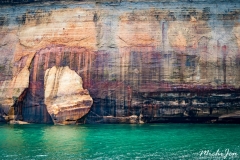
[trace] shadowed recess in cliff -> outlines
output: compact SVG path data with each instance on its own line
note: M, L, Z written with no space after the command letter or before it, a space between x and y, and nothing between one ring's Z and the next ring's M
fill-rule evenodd
M57 46L52 46L42 49L36 53L30 66L30 81L28 91L24 99L22 113L24 121L35 123L53 123L52 119L48 112L46 108L46 104L44 102L45 95L44 94L44 78L46 70L54 66L58 67L62 67L69 66L69 68L79 74L81 73L82 77L84 77L83 84L85 84L84 88L87 88L89 83L86 81L89 74L88 68L85 67L89 65L90 53L86 49L78 47L74 48L68 48L64 46L59 45Z
M44 101L44 77L46 70L54 66L59 67L63 67L67 66L83 78L83 88L88 89L94 100L93 108L91 112L95 112L102 116L110 116L122 117L134 115L139 115L141 110L142 97L139 97L138 91L152 86L152 90L159 80L161 82L161 63L162 59L159 52L154 51L153 47L146 47L122 50L113 54L104 51L90 52L84 48L76 47L68 47L61 45L47 47L37 52L30 67L30 81L29 88L23 103L23 112L22 112L24 121L40 123L53 123L47 111Z

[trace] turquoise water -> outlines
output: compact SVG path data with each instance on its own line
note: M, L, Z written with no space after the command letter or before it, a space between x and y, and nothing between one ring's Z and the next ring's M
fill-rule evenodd
M240 159L240 125L218 124L220 125L204 124L155 124L133 125L123 125L121 124L113 125L104 124L100 125L56 126L52 125L10 125L2 124L0 127L0 158L3 159L85 159L169 159L229 159ZM202 151L206 151L204 156ZM218 154L212 154L218 152Z

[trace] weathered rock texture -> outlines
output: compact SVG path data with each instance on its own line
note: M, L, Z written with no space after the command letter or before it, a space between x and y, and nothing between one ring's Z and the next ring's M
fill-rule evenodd
M169 0L154 0L150 1L138 0L116 0L86 1L46 1L42 2L38 1L1 1L0 16L0 120L14 119L34 123L53 123L49 107L57 103L67 104L67 98L71 98L71 103L77 103L79 97L57 98L57 102L53 102L53 98L48 102L45 92L49 93L44 86L44 76L54 70L58 72L68 66L70 70L82 77L83 88L88 90L90 95L93 99L93 104L89 113L77 122L96 123L126 123L149 122L239 122L239 115L240 103L240 2L236 0ZM57 121L61 122L72 119L61 115ZM68 93L68 88L60 85L61 94ZM84 111L78 114L83 115L88 112ZM74 120L78 119L72 114ZM56 91L52 96L57 95Z
M48 112L52 118L55 123L61 123L68 124L72 122L74 123L88 113L93 101L88 92L82 88L82 80L80 76L74 71L70 70L68 66L66 67L62 67L58 68L54 67L46 70L44 80L44 87L45 91L44 94L45 98L45 102Z

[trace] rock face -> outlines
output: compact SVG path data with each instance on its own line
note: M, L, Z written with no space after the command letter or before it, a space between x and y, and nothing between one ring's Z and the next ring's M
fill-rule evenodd
M148 1L138 0L64 1L57 1L49 0L41 1L25 0L23 1L1 1L0 26L0 121L8 121L12 119L33 123L69 123L88 113L80 122L93 123L182 122L235 122L240 123L240 119L235 116L240 109L240 2L236 0L211 0L207 1L199 0L154 0ZM90 106L89 95L92 97L93 101L90 112L86 110L79 111L75 110L70 112L70 108L86 106ZM90 95L77 89L77 77L81 77L83 88L88 90ZM81 101L81 97L88 97L88 102ZM64 78L62 74L71 74ZM63 80L68 77L68 81Z
M51 69L47 69L45 73L44 82L45 94L45 99L44 101L46 105L48 112L52 118L54 123L67 124L74 123L88 113L92 105L93 101L86 89L84 90L82 86L82 80L80 76L74 71L69 69L69 67L62 67L58 68L53 66Z
M17 76L13 77L14 78L10 81L4 81L6 82L2 84L1 89L1 98L0 102L2 106L2 108L5 113L9 113L12 108L11 108L17 100L24 92L28 87L29 81L29 74L30 74L28 69L27 68L23 68L19 73ZM15 116L11 114L10 114L9 116Z

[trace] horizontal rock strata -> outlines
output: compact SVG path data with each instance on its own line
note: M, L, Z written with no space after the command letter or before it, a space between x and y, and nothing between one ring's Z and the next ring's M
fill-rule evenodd
M0 121L8 121L13 119L33 123L61 123L77 119L78 123L106 123L181 122L205 122L214 123L235 122L240 123L237 113L240 109L240 31L240 4L237 0L227 1L173 0L169 1L163 0L143 1L145 0L103 1L43 1L32 1L19 1L13 5L13 1L1 1L0 26ZM46 76L50 71L59 72L67 69L82 79L83 88L88 90L93 100L91 110L80 110L72 112L70 108L76 108L83 105L89 106L90 102L86 104L78 103L81 96L88 96L86 92L68 91L68 87L51 87L46 89ZM49 109L57 105L66 109L56 112L56 119L53 115L57 109ZM63 96L58 95L58 91L67 93ZM76 84L69 79L69 86ZM50 93L48 89L57 91ZM51 81L55 83L61 83L58 81Z

